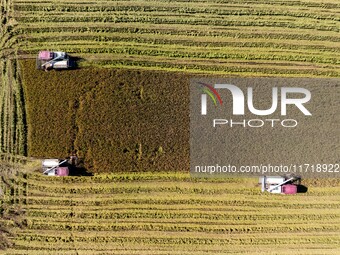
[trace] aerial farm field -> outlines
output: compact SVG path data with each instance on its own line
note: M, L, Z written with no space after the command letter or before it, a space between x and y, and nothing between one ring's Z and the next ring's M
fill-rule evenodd
M272 0L156 0L121 1L39 0L0 0L0 216L0 254L192 254L340 254L340 180L302 180L309 192L290 196L261 193L256 179L194 179L189 176L189 78L196 75L307 77L338 77L340 72L340 2L327 0L282 1ZM75 152L93 176L47 177L38 172L40 161L35 158L54 157L66 157ZM35 69L35 58L39 50L55 50L67 52L78 60L78 69L46 72Z
M21 74L19 61L23 59L34 59L38 51L47 49L65 51L79 59L78 63L80 67L100 67L139 70L147 69L196 74L212 74L244 76L336 77L339 75L339 47L340 43L339 30L339 3L332 1L278 1L274 0L252 1L243 0L223 1L96 1L26 1L2 0L0 10L1 14L0 69L2 83L1 90L0 118L2 124L0 132L1 151L26 155L29 149L27 145L28 133L27 126Z
M339 2L316 0L311 1L243 0L220 0L204 1L200 0L184 1L92 1L64 0L58 1L20 0L12 1L11 6L13 22L5 46L17 49L20 56L35 56L40 49L58 49L88 60L85 65L111 67L175 70L190 72L254 75L330 76L339 76Z
M91 177L72 177L50 178L37 173L18 176L10 185L11 189L5 189L5 202L12 203L10 207L5 206L4 217L11 217L3 224L11 228L9 240L12 244L5 254L144 254L300 254L339 254L340 250L340 206L339 202L340 194L339 181L320 182L304 181L310 187L308 193L290 196L261 193L254 179L191 179L187 173L168 173L102 174Z

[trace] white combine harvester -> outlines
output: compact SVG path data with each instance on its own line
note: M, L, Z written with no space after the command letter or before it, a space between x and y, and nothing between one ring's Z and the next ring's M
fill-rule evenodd
M289 177L275 176L262 176L259 178L259 182L261 185L261 191L264 192L266 191L271 193L282 194L296 194L298 185L300 184L301 178L296 176ZM295 185L294 182L298 182Z
M56 51L57 52L47 51L40 51L37 58L37 69L42 69L47 71L53 69L66 69L70 68L70 60L68 55L64 52Z
M68 159L63 160L55 159L45 159L43 160L42 161L42 166L43 174L50 176L68 176L69 174L69 168L67 165L67 163Z

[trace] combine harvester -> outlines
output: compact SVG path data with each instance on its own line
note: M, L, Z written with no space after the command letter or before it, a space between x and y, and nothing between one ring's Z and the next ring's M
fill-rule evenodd
M55 159L45 159L43 160L42 161L42 167L43 173L44 175L53 176L68 176L69 174L68 159L63 160Z
M259 178L259 182L261 185L261 191L264 192L266 191L271 193L282 194L296 194L298 191L298 185L300 185L301 179L300 177L295 176L291 177L273 176L262 176Z
M69 56L64 52L60 52L58 51L54 52L50 51L40 51L38 55L36 63L37 63L37 69L39 69L47 71L53 69L59 70L62 69L68 69L71 67L70 62Z

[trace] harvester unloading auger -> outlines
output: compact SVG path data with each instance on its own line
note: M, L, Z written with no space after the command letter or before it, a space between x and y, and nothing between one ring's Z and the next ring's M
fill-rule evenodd
M259 182L261 185L261 191L264 192L266 191L271 193L284 194L296 194L298 191L298 185L300 185L301 180L301 176L288 176L284 177L280 176L262 176L259 178Z

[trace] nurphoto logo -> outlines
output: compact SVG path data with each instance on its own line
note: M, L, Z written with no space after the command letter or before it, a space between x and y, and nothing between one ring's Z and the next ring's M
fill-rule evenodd
M244 93L238 86L230 84L216 84L212 85L200 82L199 82L201 91L204 92L201 95L201 115L208 115L208 96L210 97L214 105L217 106L217 100L219 105L223 107L222 95L225 97L230 98L231 93L232 105L232 115L237 116L245 115L246 107L249 112L257 116L268 116L278 111L278 107L280 104L280 116L287 116L287 106L292 105L298 109L304 116L312 116L311 112L306 108L305 104L311 100L311 92L305 88L293 87L273 87L271 93L271 98L266 99L271 102L270 108L264 109L257 109L254 105L254 93L252 87L247 87L247 97ZM296 127L298 124L297 120L293 119L253 119L238 121L236 122L231 119L224 119L213 119L213 127L220 125L224 125L228 124L232 127L236 125L240 125L244 127L261 127L265 125L265 123L270 123L273 128L276 122L280 122L282 127Z

